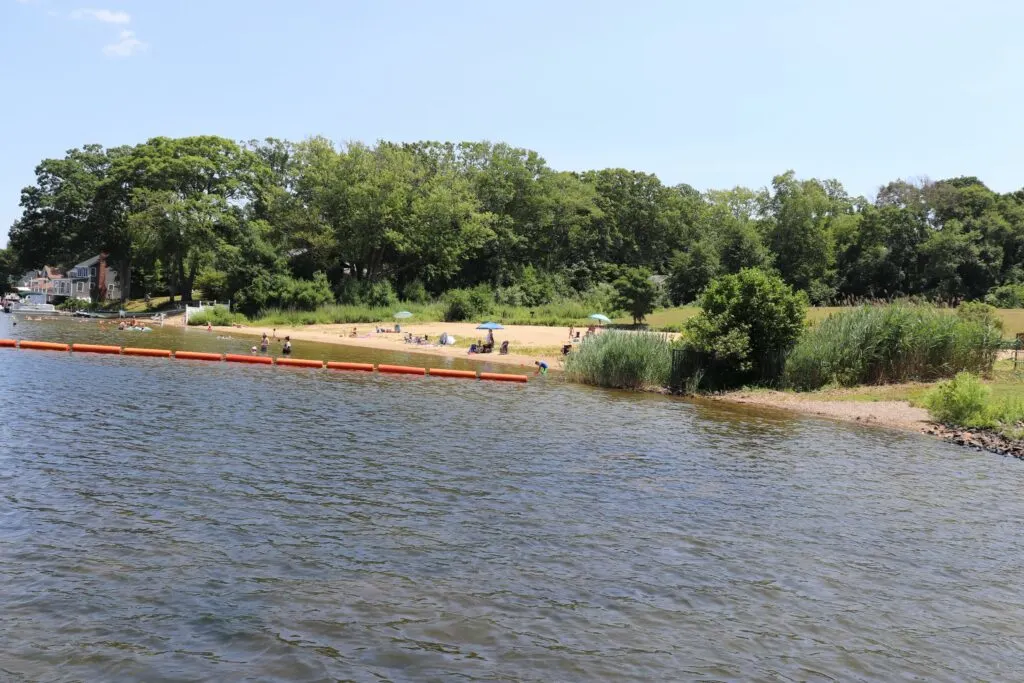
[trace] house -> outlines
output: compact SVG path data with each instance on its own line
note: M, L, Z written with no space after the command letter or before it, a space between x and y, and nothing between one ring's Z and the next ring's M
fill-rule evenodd
M120 285L116 271L107 267L105 254L99 254L76 265L65 274L56 268L47 266L39 270L29 271L19 281L19 286L26 287L32 294L48 303L53 303L57 297L70 297L90 301L97 301L119 299L121 294Z
M23 276L19 282L19 287L26 287L33 296L33 300L42 299L42 302L50 303L54 297L67 295L59 293L67 289L67 284L62 273L56 267L46 266L42 269L30 271Z
M68 282L68 292L63 295L95 301L119 299L121 295L117 272L106 265L106 254L99 254L76 265L68 271L66 278Z

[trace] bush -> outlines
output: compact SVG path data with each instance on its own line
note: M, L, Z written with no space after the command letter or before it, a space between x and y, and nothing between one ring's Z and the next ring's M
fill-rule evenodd
M484 284L471 289L460 289L450 290L444 297L445 306L443 319L447 322L456 322L473 320L483 316L489 311L494 302L490 290Z
M966 372L960 372L952 379L940 383L925 396L924 403L935 420L947 424L965 426L988 426L990 421L985 415L990 391L976 376Z
M405 300L414 303L424 303L429 300L429 296L425 286L420 279L415 279L406 283L402 290L402 294Z
M326 276L323 272L316 272L312 281L288 278L283 283L282 291L278 294L280 305L298 310L312 311L326 304L334 301L334 296Z
M691 356L702 357L708 382L718 388L740 386L747 383L761 383L775 380L781 372L784 355L792 348L803 329L808 297L802 292L795 292L779 276L757 269L744 269L737 274L721 276L711 282L700 298L701 313L686 322L684 348Z
M204 326L209 324L216 326L231 326L235 324L245 324L247 321L247 317L240 313L234 313L225 308L220 306L212 308L206 308L199 312L189 317L188 322L189 326Z
M380 280L369 283L365 285L362 297L362 303L371 307L392 307L397 303L398 298L391 283L385 280Z
M1001 324L991 308L983 305L963 306L955 316L929 305L913 305L899 303L881 306L866 306L833 314L805 334L786 360L785 382L795 389L808 390L831 384L846 386L911 381L929 381L950 377L962 371L984 374L991 370L1001 339Z
M637 389L665 387L668 382L671 365L671 353L670 344L666 335L653 333L616 331L612 330L587 339L567 357L565 369L569 378L583 383L612 388Z
M1009 309L1012 308L1024 308L1024 284L1008 284L993 288L989 291L985 298L986 303L999 308Z

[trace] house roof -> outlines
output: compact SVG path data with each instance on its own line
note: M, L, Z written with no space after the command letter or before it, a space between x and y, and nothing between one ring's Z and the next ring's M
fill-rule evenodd
M74 266L74 268L87 268L92 266L97 265L100 259L100 254L93 257Z

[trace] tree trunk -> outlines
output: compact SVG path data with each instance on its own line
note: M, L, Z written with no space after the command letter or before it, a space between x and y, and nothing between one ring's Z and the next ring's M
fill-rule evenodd
M183 288L186 282L184 263L182 258L177 258L177 281L176 286L179 295L182 302L191 302L191 290L187 291Z
M126 258L118 261L118 279L120 287L121 301L124 302L130 299L131 281L131 263L130 259Z

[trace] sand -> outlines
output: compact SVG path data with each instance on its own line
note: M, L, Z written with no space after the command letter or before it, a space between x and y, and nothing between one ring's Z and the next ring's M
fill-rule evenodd
M377 324L311 325L297 327L277 327L275 332L273 327L214 327L215 332L260 336L264 333L281 338L287 335L294 341L306 341L354 346L391 351L414 352L437 356L458 357L506 365L533 368L536 360L545 360L551 369L557 370L562 367L564 358L559 352L560 347L569 341L568 327L553 327L510 325L494 332L496 347L492 354L468 354L468 347L461 345L467 340L484 340L487 331L475 330L477 323L421 323L401 324L402 333L376 333ZM407 332L416 337L428 336L435 341L445 332L456 337L460 346L416 345L403 342ZM505 340L509 341L509 355L498 354L498 348ZM394 322L379 325L393 329ZM354 328L357 336L351 336Z
M807 414L863 424L876 425L920 433L933 426L927 410L912 406L904 401L882 401L826 400L816 399L811 395L805 395L774 391L736 391L713 397L714 399L735 403L775 407Z

